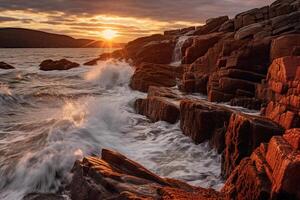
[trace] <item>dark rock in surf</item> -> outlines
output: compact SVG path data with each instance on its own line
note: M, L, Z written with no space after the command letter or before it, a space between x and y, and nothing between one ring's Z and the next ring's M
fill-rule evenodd
M57 70L70 70L68 69L76 68L80 66L80 64L73 62L70 61L66 59L62 59L60 60L54 61L50 59L46 60L45 60L38 66L40 66L40 70L46 71Z
M97 65L98 60L99 61L105 61L111 59L122 59L123 57L123 55L124 53L122 49L121 50L117 50L110 53L104 53L99 56L99 57L85 63L83 64L88 66Z
M0 62L0 69L6 69L4 70L11 69L15 69L13 66L8 64L4 62Z

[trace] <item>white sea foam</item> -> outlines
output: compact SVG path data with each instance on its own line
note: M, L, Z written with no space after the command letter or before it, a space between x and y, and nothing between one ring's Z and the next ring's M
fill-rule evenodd
M192 184L219 189L222 184L219 176L220 172L220 156L214 151L209 148L207 144L197 145L193 144L191 140L183 135L178 124L172 125L165 122L152 123L143 116L135 114L133 107L134 99L147 96L145 94L131 90L128 85L133 69L128 64L109 61L100 63L95 67L85 68L68 72L66 77L63 72L52 73L49 81L47 75L37 73L31 81L22 83L22 92L24 87L32 87L28 90L45 89L48 80L51 84L49 88L56 87L62 89L56 93L64 94L72 91L89 93L78 98L65 98L61 99L58 95L53 98L40 101L40 97L33 97L29 99L34 106L22 108L22 113L14 118L6 117L0 120L4 136L0 138L0 199L7 200L17 200L31 192L55 192L69 182L71 177L70 171L75 160L91 154L99 155L101 148L108 148L117 150L142 164L159 175L182 179ZM36 82L37 78L43 79L43 82ZM15 112L19 112L20 107L16 107Z

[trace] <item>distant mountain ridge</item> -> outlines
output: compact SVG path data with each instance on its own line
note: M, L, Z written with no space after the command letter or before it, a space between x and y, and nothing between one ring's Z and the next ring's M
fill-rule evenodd
M85 48L110 47L121 47L122 45L121 43L117 43L109 44L106 42L87 39L76 39L72 37L65 35L49 33L41 31L28 29L18 28L0 28L0 48Z

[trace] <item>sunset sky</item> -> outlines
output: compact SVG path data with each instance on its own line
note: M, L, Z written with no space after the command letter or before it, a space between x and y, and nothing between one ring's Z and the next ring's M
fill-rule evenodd
M272 3L272 0L174 0L0 0L0 27L19 27L40 30L55 33L66 34L78 38L87 38L101 40L101 32L108 29L116 31L118 34L115 41L122 42L126 42L140 36L148 35L154 33L159 33L165 30L202 24L208 18L224 15L228 15L231 17L238 13L252 8L259 7Z

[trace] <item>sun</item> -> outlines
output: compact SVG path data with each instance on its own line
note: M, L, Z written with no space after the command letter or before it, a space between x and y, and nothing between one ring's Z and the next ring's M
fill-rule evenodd
M102 32L101 34L103 38L107 40L111 40L115 38L115 36L116 38L118 34L117 31L109 29L107 29L103 31Z

